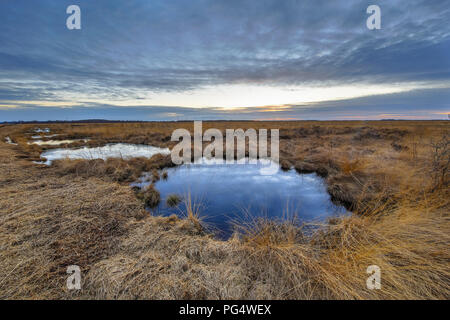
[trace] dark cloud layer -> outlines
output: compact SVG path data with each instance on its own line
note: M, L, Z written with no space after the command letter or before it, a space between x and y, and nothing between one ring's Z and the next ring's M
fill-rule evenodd
M326 86L358 83L377 84L423 82L436 83L450 83L450 7L447 0L334 1L324 0L266 0L262 1L250 0L154 0L150 1L138 0L70 0L52 1L1 0L0 8L0 105L16 100L45 100L54 101L69 93L71 97L81 94L116 99L138 99L139 92L154 91L178 92L208 85L231 84L302 85ZM370 31L366 28L366 8L371 4L379 4L382 10L382 30ZM66 30L66 7L71 4L78 4L82 11L82 29L75 31ZM103 118L115 114L110 107L104 116L84 108L87 118L92 113ZM45 115L52 116L47 109L40 109Z

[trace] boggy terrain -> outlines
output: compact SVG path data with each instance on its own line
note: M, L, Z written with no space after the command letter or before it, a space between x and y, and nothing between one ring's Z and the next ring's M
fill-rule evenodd
M257 220L251 225L242 226L230 240L221 242L203 228L201 219L193 209L188 211L185 218L151 216L144 208L143 199L149 199L128 186L144 172L152 172L155 180L164 174L164 168L171 166L170 156L157 155L151 158L92 160L57 160L50 166L35 164L43 150L60 147L99 146L116 142L171 147L176 143L170 141L172 131L179 128L193 129L193 122L145 123L78 123L2 125L0 131L0 298L89 299L408 299L450 298L449 242L450 238L449 207L449 121L308 122L203 122L203 129L280 129L280 163L283 168L293 167L300 172L315 172L325 178L332 200L346 206L354 215L333 219L309 232L291 221L279 222ZM66 287L67 265L79 265L82 271L82 290L69 291ZM379 266L382 273L382 289L368 290L366 268L371 265ZM29 144L35 134L49 135L41 140L89 139L61 145ZM50 133L36 133L35 128L49 128Z

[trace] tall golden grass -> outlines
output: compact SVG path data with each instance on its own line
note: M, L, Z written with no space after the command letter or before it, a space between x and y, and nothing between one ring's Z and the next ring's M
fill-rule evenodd
M280 128L281 158L291 164L299 171L315 171L324 176L334 200L343 202L354 211L351 216L331 219L328 224L299 226L291 220L281 221L258 220L242 228L229 241L219 241L206 231L190 197L184 197L187 219L150 216L124 180L118 179L110 172L127 167L135 174L165 167L164 161L120 160L102 161L94 168L93 161L60 162L49 168L37 166L30 162L32 152L24 143L34 125L0 127L0 137L10 136L20 143L16 147L0 142L0 299L53 299L280 299L450 299L450 259L449 183L448 122L381 122L359 122L219 122L205 123L204 127ZM56 133L93 137L95 144L118 140L138 142L140 134L154 134L145 143L157 143L170 137L170 130L180 124L132 124L71 125L65 124L47 125ZM82 291L68 291L65 286L67 276L66 267L72 264L80 265L83 274ZM381 267L381 290L371 290L366 287L367 269L371 264ZM193 123L183 123L189 130Z

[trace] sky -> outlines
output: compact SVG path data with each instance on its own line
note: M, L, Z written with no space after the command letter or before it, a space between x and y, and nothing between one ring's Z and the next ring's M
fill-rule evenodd
M204 120L213 119L236 120L328 120L395 119L447 119L450 112L450 5L448 0L283 0L65 0L0 0L0 121L104 119L117 120ZM81 30L69 30L66 26L68 5L78 5L81 10ZM369 30L366 25L368 6L374 4L381 8L381 30Z

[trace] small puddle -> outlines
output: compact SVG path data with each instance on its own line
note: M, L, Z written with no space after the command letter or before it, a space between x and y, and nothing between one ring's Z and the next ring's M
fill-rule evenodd
M50 129L48 128L40 129L42 128L37 128L33 130L35 131L33 132L38 133L50 133Z
M46 138L50 138L60 135L58 134L53 134L51 135L45 135L43 136L39 135L31 136L31 139L39 139Z
M67 148L54 149L46 151L41 154L41 158L45 158L47 161L37 162L34 163L50 165L52 161L62 159L101 159L105 160L109 158L119 158L128 159L138 157L143 157L150 158L156 154L170 154L170 150L167 148L162 148L145 145L139 145L120 143L115 144L109 144L102 147L86 147L74 149L65 149Z
M90 140L88 139L74 139L72 140L46 140L48 141L41 140L37 140L30 142L28 142L28 144L45 145L55 145L68 144L76 142L86 142Z
M9 136L7 136L6 138L5 136L5 141L7 144L16 145L18 144L16 142L15 144Z
M185 199L190 197L193 203L200 204L203 221L214 230L218 231L218 238L226 239L233 233L233 222L248 223L257 217L261 217L273 219L283 219L294 216L301 222L321 221L330 216L346 214L347 210L343 207L334 205L327 191L324 180L316 174L299 174L295 170L283 171L279 169L277 173L272 175L262 175L260 171L262 164L191 164L167 169L168 176L167 180L161 179L155 183L155 188L160 192L161 201L157 208L151 210L154 214L167 216L175 213L181 216L186 212L186 207L182 199L177 208L169 207L165 201L170 195L175 194ZM145 176L138 182L131 185L144 188L149 185Z

